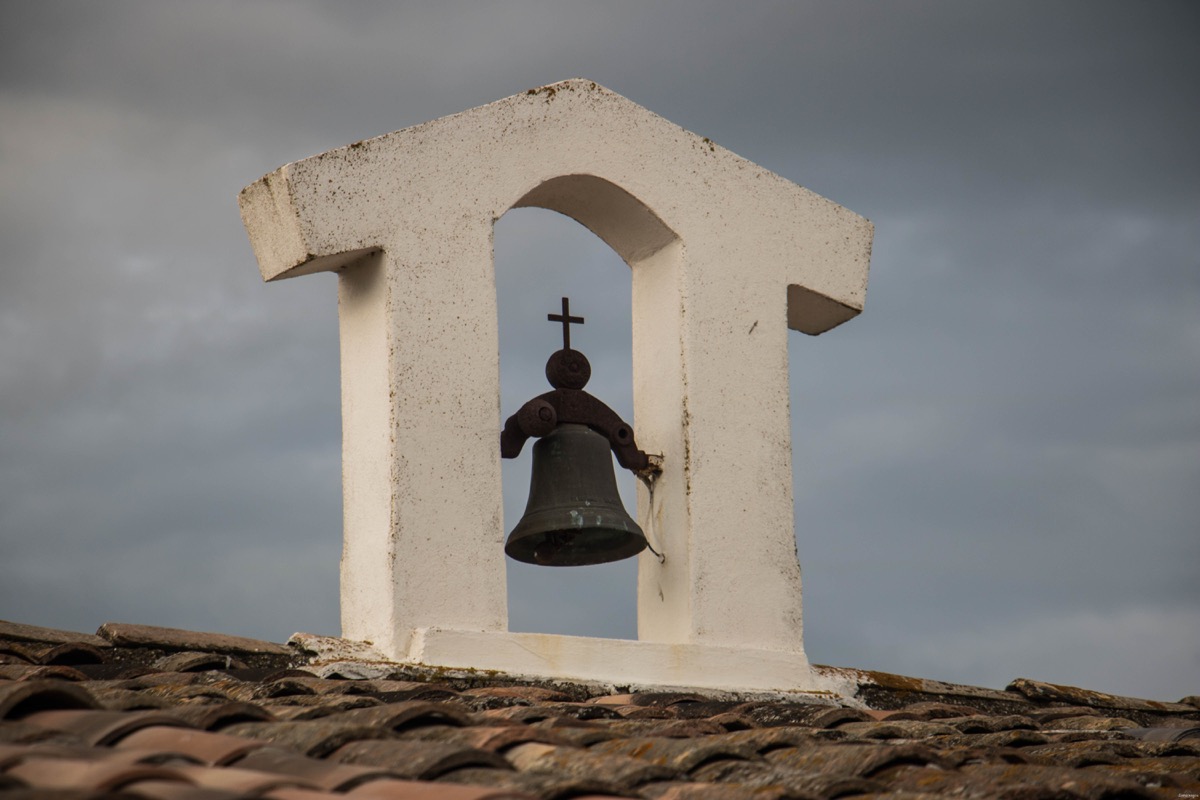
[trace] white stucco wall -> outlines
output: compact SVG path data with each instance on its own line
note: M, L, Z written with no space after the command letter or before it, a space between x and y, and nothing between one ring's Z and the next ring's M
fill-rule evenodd
M427 659L438 631L491 633L508 642L506 602L498 434L500 427L497 321L492 243L493 222L514 206L542 206L572 216L611 245L633 269L634 412L639 445L664 457L664 471L655 492L654 531L668 559L642 555L639 570L639 638L642 643L786 653L785 663L803 663L800 572L794 546L786 329L817 334L858 314L864 301L872 232L870 222L587 80L573 80L535 89L494 103L286 165L242 191L242 214L265 280L329 270L338 271L342 355L345 521L342 590L343 633L401 659ZM470 657L469 640L449 632L459 659ZM487 667L487 648L481 645L478 666ZM649 514L643 488L638 517Z

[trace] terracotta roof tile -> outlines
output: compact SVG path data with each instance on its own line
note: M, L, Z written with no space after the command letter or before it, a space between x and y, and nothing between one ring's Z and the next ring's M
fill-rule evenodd
M1032 700L1040 702L1056 702L1100 708L1128 711L1161 712L1185 712L1190 710L1190 704L1180 703L1168 703L1111 695L1084 689L1041 682L1018 677L1009 686L1007 690L1017 692Z
M102 791L115 791L141 780L162 780L188 783L187 779L173 769L152 765L128 764L116 759L77 759L46 757L41 758L36 757L24 760L6 770L4 774L33 787L52 789L72 789Z
M515 745L527 742L535 742L554 745L569 745L567 738L558 735L552 731L529 725L477 726L463 727L443 725L429 725L403 731L398 734L401 739L454 744L492 752L501 752Z
M534 796L526 793L488 787L470 786L456 786L444 784L433 784L403 781L378 781L366 784L351 791L346 795L357 800L531 800Z
M472 718L459 707L446 703L434 703L418 701L405 701L365 708L341 712L329 718L334 721L345 721L382 727L392 731L401 731L431 725L446 725L465 726L471 724Z
M834 728L846 723L867 721L871 718L864 712L858 709L838 706L770 703L752 703L740 705L737 709L739 713L751 719L758 725L765 727L788 725L818 728Z
M94 709L99 705L90 692L75 684L61 681L47 680L19 681L0 682L0 719L16 720L42 710L71 709Z
M1200 725L1190 724L1177 725L1166 727L1140 728L1124 731L1128 734L1144 740L1155 741L1175 742L1189 740L1196 740L1200 745Z
M322 758L349 742L364 739L386 738L392 735L391 730L350 721L331 722L326 719L301 721L251 722L234 725L224 729L224 733L263 741L316 758Z
M91 746L108 746L120 741L123 737L141 728L155 726L167 726L186 727L187 723L175 717L151 711L73 710L50 710L34 713L23 720L29 724L72 735Z
M715 718L709 719L627 719L605 723L607 729L626 736L640 736L674 738L691 738L702 736L722 734L727 732L727 728Z
M950 771L914 766L897 767L882 777L890 791L922 792L966 798L1018 798L1034 800L1061 800L1065 798L1128 798L1132 800L1155 797L1134 781L1108 778L1081 770L1033 765L968 765L958 770Z
M477 687L461 692L464 697L476 697L501 698L524 702L530 705L541 703L570 701L570 696L560 691L537 686L501 686L499 687Z
M9 642L31 642L41 644L69 644L74 643L91 645L100 648L109 648L111 643L99 636L0 620L0 639Z
M942 737L940 742L943 747L975 748L998 748L1013 749L1045 744L1051 741L1049 737L1039 732L1023 729L1003 730L990 733L974 734L966 734L955 736Z
M531 724L532 728L551 731L555 736L576 747L587 747L597 742L621 737L618 729L612 728L596 723L589 723L572 719L550 718Z
M958 717L979 716L985 716L978 709L966 705L927 701L913 703L900 709L890 711L886 718L896 720L920 720L927 721Z
M927 737L952 735L957 733L956 729L946 724L914 720L888 720L881 721L866 721L845 723L837 727L838 731L846 734L849 739L862 740L907 740L922 739Z
M200 763L212 766L223 766L239 759L256 749L267 746L264 742L251 740L241 737L167 726L150 726L138 730L126 736L114 745L118 749L131 749L135 750L156 749L185 754Z
M190 800L229 800L252 793L296 800L341 797L573 798L585 795L711 800L730 798L936 797L1084 798L1171 797L1200 789L1200 708L1190 703L1158 703L1021 680L1003 692L859 671L822 669L861 681L853 700L712 697L686 692L605 693L601 688L570 684L543 685L471 675L430 674L396 665L309 665L306 651L252 640L134 626L103 626L113 641L0 622L0 786L7 797L52 793L74 798L120 792L130 797Z
M504 770L484 768L466 768L449 773L437 780L436 785L451 785L488 786L520 793L545 800L576 800L582 796L598 795L628 797L633 795L605 779L587 777L566 773L517 772L512 770Z
M369 781L405 777L390 769L371 766L344 764L333 761L307 757L299 753L277 747L264 747L250 752L232 763L240 769L280 775L298 776L315 786L330 791L344 792Z
M1038 723L1028 716L1018 715L999 715L993 716L974 714L969 716L955 717L945 717L938 719L941 724L952 727L959 732L967 734L990 733L1018 730L1036 730L1040 727Z
M1194 759L1178 757L1174 758L1167 757L1132 760L1124 763L1111 765L1097 765L1089 768L1085 771L1098 777L1109 776L1128 782L1133 782L1148 789L1164 789L1171 790L1174 797L1190 794L1200 793L1200 776L1196 772Z
M790 790L784 787L762 788L753 789L745 786L724 784L695 782L666 782L659 784L648 784L640 788L641 795L652 800L814 800L820 796Z
M777 766L805 773L827 774L857 777L870 777L884 769L900 764L911 764L920 766L943 765L935 750L918 744L892 745L884 747L866 744L815 744L807 746L775 750L765 755L768 761Z
M633 720L676 720L676 715L671 709L660 707L627 705L611 707L621 718Z
M273 714L279 720L309 720L336 715L346 711L368 708L383 705L382 701L369 696L348 696L326 697L298 695L274 698L270 701L261 703L261 707Z
M536 743L525 743L509 749L505 754L509 763L521 772L560 775L610 783L618 788L628 790L642 783L680 777L682 772L678 768L617 754L609 754L571 747L561 747Z
M0 745L7 744L18 744L27 745L53 743L81 744L77 737L19 721L6 721L0 724Z
M115 711L153 710L172 707L172 701L155 693L127 689L109 686L98 686L92 688L92 693L97 702L105 709Z
M655 737L614 739L591 746L587 752L625 755L665 766L687 773L707 762L722 760L749 760L757 758L758 753L753 743L720 735L691 738L673 738Z
M235 702L217 702L209 704L192 703L180 705L164 710L165 713L199 729L210 731L217 731L238 723L275 720L274 716L264 708L249 703Z
M70 666L99 664L104 662L104 653L99 647L81 642L67 642L58 644L32 644L25 650L35 663L43 665Z
M207 652L184 651L159 658L153 664L154 668L167 672L200 672L219 669L245 668L246 664L240 660L230 655Z
M502 769L511 769L509 762L496 753L453 743L440 743L421 740L381 740L359 741L348 743L327 757L339 763L384 767L405 778L427 780L432 780L452 771L470 767L480 767Z
M66 666L49 666L30 664L2 664L0 668L0 680L18 681L37 680L52 680L82 681L87 679L86 675L76 669Z
M1104 716L1076 716L1056 719L1043 725L1043 730L1048 731L1114 731L1138 727L1137 723L1122 717L1115 718Z
M106 623L97 630L97 635L112 645L127 647L153 647L169 650L240 654L244 653L277 655L290 658L294 653L285 646L269 642L241 637L152 626L117 623Z

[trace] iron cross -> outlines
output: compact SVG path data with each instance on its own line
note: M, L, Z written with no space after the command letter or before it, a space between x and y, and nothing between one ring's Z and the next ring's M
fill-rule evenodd
M562 323L563 332L564 350L571 350L569 325L573 323L581 324L585 321L583 317L571 316L569 312L569 299L566 297L562 297L562 311L561 315L551 314L547 315L549 321L560 322Z

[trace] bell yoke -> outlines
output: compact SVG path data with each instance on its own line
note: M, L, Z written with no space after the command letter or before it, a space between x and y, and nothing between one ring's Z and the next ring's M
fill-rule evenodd
M570 566L600 564L636 555L648 545L644 533L623 507L617 491L610 450L622 467L641 474L656 470L647 454L637 447L631 426L600 400L583 390L592 372L586 356L570 347L570 324L584 324L584 318L570 315L568 298L563 297L561 315L547 314L548 320L562 323L564 347L549 357L545 371L553 390L530 400L506 421L501 437L501 457L516 458L529 437L540 439L534 445L530 493L525 513L509 536L504 551L515 560L546 566Z

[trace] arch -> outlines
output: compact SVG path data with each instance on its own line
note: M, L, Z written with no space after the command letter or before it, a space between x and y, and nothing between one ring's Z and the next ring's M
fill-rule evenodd
M538 207L564 214L584 226L606 243L629 265L647 258L680 239L678 235L644 202L610 180L590 174L570 174L544 180L521 196L510 208Z

